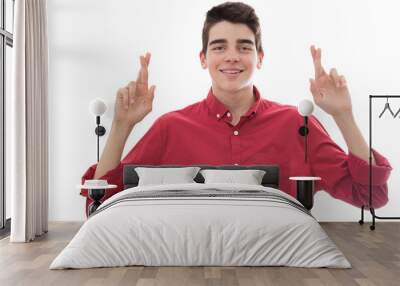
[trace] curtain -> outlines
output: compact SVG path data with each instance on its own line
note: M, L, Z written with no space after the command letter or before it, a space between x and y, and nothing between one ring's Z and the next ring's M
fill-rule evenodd
M8 119L10 123L10 162L11 214L11 227L10 242L28 242L47 232L48 228L48 106L48 54L47 31L47 13L46 0L17 0L15 4L13 61L14 59L14 67L12 75L12 90L10 102L11 109Z

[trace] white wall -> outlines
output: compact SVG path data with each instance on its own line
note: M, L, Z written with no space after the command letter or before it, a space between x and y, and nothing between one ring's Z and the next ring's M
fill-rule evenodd
M158 85L153 110L136 128L129 138L124 155L129 151L157 117L166 112L177 109L204 98L208 92L211 82L207 71L201 68L198 56L201 46L201 32L206 11L222 1L164 1L48 0L48 11L50 62L49 124L50 142L50 191L49 208L50 220L84 220L84 200L76 187L85 169L96 161L96 139L94 133L95 121L88 111L88 104L93 98L100 97L108 103L109 108L103 119L103 124L109 131L112 119L114 98L117 89L136 79L140 55L147 51L151 51L150 83ZM264 67L257 74L254 81L265 98L295 105L300 99L312 96L308 90L308 78L313 77L313 67L309 47L312 43L323 49L323 63L327 69L335 67L348 78L356 119L364 135L368 140L368 95L381 93L400 94L399 66L400 60L399 16L400 5L398 1L328 1L306 0L261 1L246 1L255 8L261 21L265 54ZM376 101L374 136L373 146L390 159L394 169L389 182L390 203L376 212L380 215L399 215L400 181L397 174L400 161L398 142L399 119L376 119L385 101ZM315 198L314 216L323 221L355 221L359 219L359 210L338 200L334 200L326 192L319 192ZM318 109L315 114L323 123L333 138L342 148L347 149L339 131L331 118ZM392 100L396 110L400 107L400 101ZM101 139L101 150L106 140L106 136Z

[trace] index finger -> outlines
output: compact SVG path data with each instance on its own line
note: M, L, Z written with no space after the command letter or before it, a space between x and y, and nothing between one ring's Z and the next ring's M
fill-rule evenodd
M310 49L313 59L315 74L315 79L316 79L324 75L325 73L325 71L322 66L321 61L321 49L316 49L313 44Z

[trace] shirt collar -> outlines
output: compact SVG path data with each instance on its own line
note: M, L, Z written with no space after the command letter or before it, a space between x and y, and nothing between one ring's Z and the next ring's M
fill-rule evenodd
M206 103L208 107L210 114L216 117L218 120L224 117L229 111L225 106L224 104L219 101L217 97L213 94L212 88L210 88L208 95L206 99ZM251 117L255 115L260 105L260 97L261 97L258 89L253 84L253 93L255 97L256 100L246 113L242 116L247 117Z

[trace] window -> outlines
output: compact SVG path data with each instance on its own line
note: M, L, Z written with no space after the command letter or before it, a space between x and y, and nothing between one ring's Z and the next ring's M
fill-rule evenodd
M5 187L5 141L5 128L6 124L5 119L5 113L6 97L10 94L11 90L12 55L14 22L14 0L0 0L0 81L0 237L8 233L10 229L10 218L11 214L10 209L10 196Z

